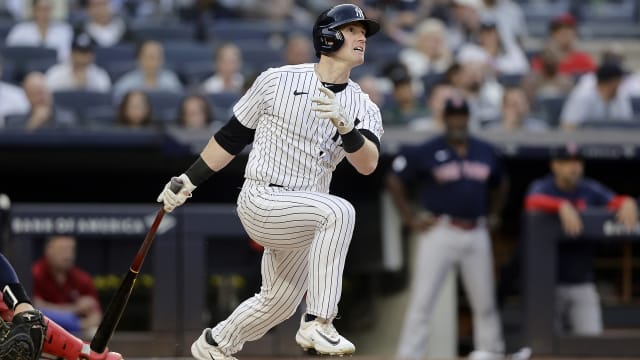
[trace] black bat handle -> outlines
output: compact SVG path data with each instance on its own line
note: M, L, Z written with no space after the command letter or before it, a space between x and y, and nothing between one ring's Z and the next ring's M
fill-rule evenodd
M183 180L178 177L172 177L171 180L170 185L170 189L173 193L177 194L182 188L184 185L184 184Z

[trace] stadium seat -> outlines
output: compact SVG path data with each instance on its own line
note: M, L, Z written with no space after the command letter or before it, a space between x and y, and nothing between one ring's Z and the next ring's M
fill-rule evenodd
M213 65L211 60L206 61L184 62L177 71L182 80L187 86L191 86L196 87L209 77L213 75Z
M112 107L112 94L99 92L83 90L67 90L65 91L57 91L53 93L53 96L55 104L74 112L77 118L84 121L91 116L90 109L98 107Z
M11 19L1 19L0 22L0 43L4 44L4 42L7 36L11 29L16 23L16 21Z
M233 92L220 92L222 93L208 94L207 96L212 107L222 109L231 109L236 102L240 99L241 95Z
M121 63L127 61L135 61L135 48L133 44L126 43L120 44L110 47L95 47L95 62L98 66L105 67L112 63Z
M113 127L116 123L117 109L111 105L106 106L90 106L86 108L84 114L85 114L84 121L87 126L91 128L104 128Z
M284 64L283 53L282 49L272 47L263 41L251 40L235 41L235 43L241 50L244 68L243 71L246 73L259 73L266 70L267 66L273 66L273 64Z
M162 41L169 40L179 40L190 41L194 39L195 31L194 27L186 25L178 24L152 23L143 23L139 24L132 24L131 31L133 37L135 41L154 40Z
M214 23L208 30L208 35L210 39L220 43L232 41L233 42L245 40L258 40L263 42L263 47L265 41L275 34L283 33L285 31L286 27L279 26L265 21L257 21L219 21Z
M17 76L17 72L16 67L12 61L4 61L0 66L1 70L1 74L0 79L3 81L16 84L18 81Z
M149 99L152 108L154 120L157 120L164 124L175 122L180 104L185 94L166 91L145 91L145 92Z
M111 79L114 83L123 75L128 72L136 68L137 64L135 60L125 60L117 62L116 61L107 63L103 65L104 70L108 73Z
M639 116L640 116L640 97L632 97L631 100L632 107L634 115Z
M36 70L41 71L58 62L57 55L57 50L43 47L27 46L5 46L0 48L0 52L7 63L8 62L12 62L15 67L15 80L20 81L27 72Z
M214 53L212 46L193 42L170 42L172 41L163 43L164 47L165 61L167 67L179 72L183 65L189 63L208 61L211 65Z
M566 97L564 96L560 96L556 97L540 97L536 99L534 108L537 109L540 116L547 121L547 124L551 127L557 127L561 120L560 118Z
M9 115L5 116L5 128L9 129L13 129L24 128L26 125L28 117L28 115L22 114L18 115Z

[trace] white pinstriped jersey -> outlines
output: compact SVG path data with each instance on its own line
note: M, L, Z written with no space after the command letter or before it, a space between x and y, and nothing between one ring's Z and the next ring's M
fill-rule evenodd
M312 98L318 96L326 96L317 89L323 85L314 71L314 64L301 64L268 69L259 76L252 86L233 108L234 115L244 126L255 130L255 136L245 173L245 178L278 185L294 190L328 192L332 174L338 164L345 156L340 136L330 120L317 118L312 108ZM367 129L380 139L383 132L380 110L360 88L358 84L349 80L347 87L335 95L346 111L355 120L357 129Z

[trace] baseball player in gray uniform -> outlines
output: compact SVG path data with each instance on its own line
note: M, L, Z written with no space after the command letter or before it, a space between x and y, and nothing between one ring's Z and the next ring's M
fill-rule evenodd
M213 136L192 166L179 176L185 186L176 195L166 185L158 198L168 212L184 203L196 187L225 166L249 143L253 142L245 172L245 181L237 201L237 212L244 227L250 237L265 247L262 263L262 282L261 291L238 306L229 317L212 328L207 328L191 347L193 357L203 360L229 360L248 341L259 339L271 328L293 315L306 292L307 309L295 338L300 347L328 355L352 354L356 347L337 332L332 323L338 312L344 265L354 226L355 214L353 206L344 199L328 194L332 173L344 156L359 173L367 175L376 169L379 156L379 139L383 132L379 109L349 76L352 68L363 63L367 38L379 31L379 25L366 17L358 6L343 3L323 12L317 19L313 29L313 37L318 63L285 66L264 71L233 108L233 116L227 124Z

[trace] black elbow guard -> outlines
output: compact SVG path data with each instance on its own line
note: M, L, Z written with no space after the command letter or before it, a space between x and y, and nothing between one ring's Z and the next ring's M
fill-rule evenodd
M219 130L214 136L215 139L220 146L231 155L236 155L242 151L246 145L254 141L255 129L248 128L241 124L235 116L232 116L228 123Z

